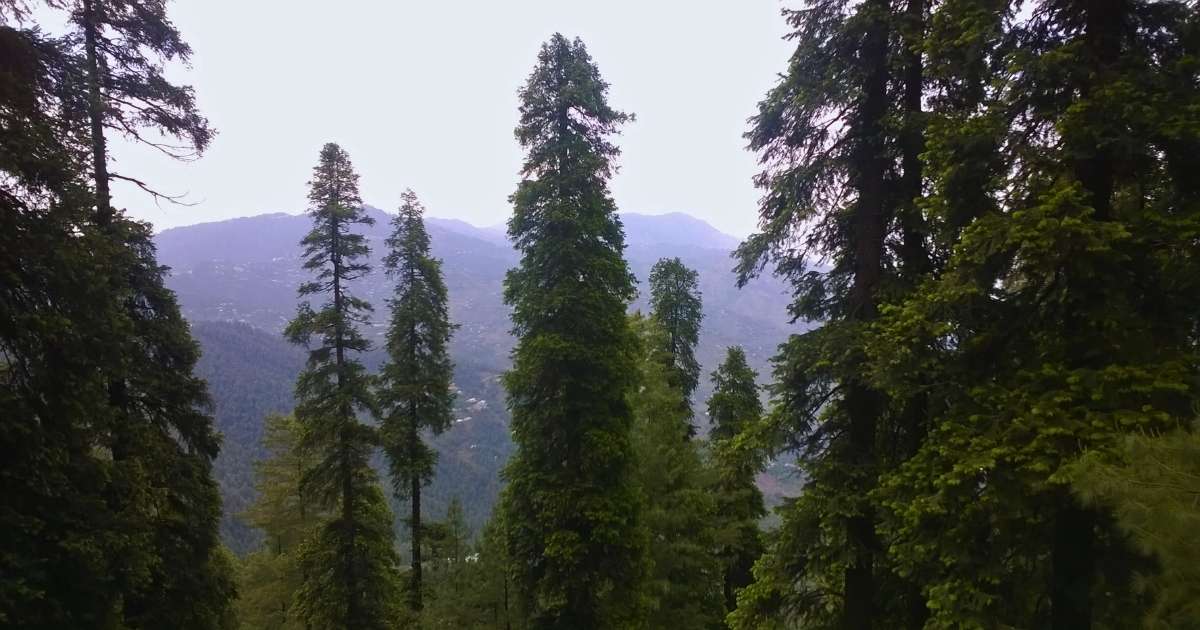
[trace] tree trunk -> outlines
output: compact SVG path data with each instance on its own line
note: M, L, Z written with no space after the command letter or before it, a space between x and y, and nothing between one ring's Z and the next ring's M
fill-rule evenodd
M107 166L107 151L103 125L104 113L99 56L97 48L97 30L96 17L92 0L83 0L83 24L87 69L88 109L90 128L96 208L95 220L98 225L104 227L110 224L113 218Z
M857 183L858 201L852 218L854 265L848 317L852 321L867 322L877 317L876 291L882 275L882 258L887 217L885 210L885 163L883 136L883 122L886 112L888 14L889 0L871 0L863 7L868 23L861 51L864 78L862 104L860 108L852 177ZM844 576L843 627L849 630L868 630L873 627L875 595L874 558L877 547L873 515L867 504L866 494L871 490L874 481L876 428L883 401L880 394L859 381L847 382L844 403L848 421L849 461L857 487L851 489L861 503L858 512L847 519L847 533L853 556Z
M344 586L347 597L347 625L352 628L360 621L360 596L356 571L356 520L354 512L354 471L352 467L352 438L349 424L355 421L353 410L348 404L339 409L344 425L338 436L340 452L339 471L342 483L341 497L343 526L347 528L345 548L341 553ZM341 227L334 216L329 223L331 242L331 254L334 307L337 317L335 324L335 347L336 385L339 394L344 390L345 348L346 343L344 327L345 317L341 280L343 273L340 255L339 231Z
M413 474L411 481L411 519L412 547L412 568L410 602L413 610L420 611L423 606L421 589L422 585L421 526L421 498L420 475ZM414 446L419 438L414 422L412 439Z
M1055 520L1053 535L1051 605L1051 629L1056 630L1085 630L1092 627L1091 592L1092 575L1095 569L1093 555L1094 539L1093 520L1091 514L1069 495L1062 498L1065 505L1059 512Z
M925 0L907 0L902 31L904 74L903 108L905 120L901 139L902 165L900 223L902 242L900 255L903 277L913 289L932 272L932 264L926 244L926 225L919 202L923 195L923 163L921 158L925 145L925 125L922 106L924 75L922 52L925 35ZM900 419L902 433L897 449L903 458L911 457L917 453L925 439L929 404L927 393L922 392L905 401L904 412ZM924 627L930 613L919 585L909 580L905 585L904 597L906 601L909 627L919 629Z
M902 165L903 176L901 180L902 204L900 218L902 234L901 259L904 274L914 284L930 271L931 265L925 242L925 223L918 202L923 193L923 164L920 156L924 150L924 125L922 103L924 75L922 57L920 50L924 39L924 0L909 0L905 9L903 34L904 90L903 94L904 126L901 137Z
M1056 516L1053 528L1051 610L1053 630L1086 630L1092 627L1092 609L1091 592L1096 568L1093 556L1095 520L1091 512L1080 506L1075 498L1066 493L1059 499L1063 507ZM1095 87L1107 81L1121 54L1123 29L1128 10L1126 0L1093 0L1084 4L1084 58L1089 67L1081 75L1086 77L1079 87L1080 99L1091 99ZM1116 160L1111 147L1090 140L1082 146L1069 147L1080 157L1074 166L1075 174L1094 210L1093 220L1107 221L1112 219L1112 199L1115 187ZM1080 330L1086 327L1087 316L1082 313L1068 313L1068 321L1078 321L1079 325L1068 324L1068 330ZM1089 344L1079 349L1079 357L1097 356L1097 348ZM1086 287L1087 291L1094 293L1096 287Z

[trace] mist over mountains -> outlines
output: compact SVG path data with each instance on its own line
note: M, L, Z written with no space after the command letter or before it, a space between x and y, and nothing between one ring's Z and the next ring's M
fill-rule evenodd
M254 547L254 532L236 519L253 498L253 462L261 456L260 441L264 414L291 410L294 379L303 362L303 351L285 342L280 333L297 308L297 286L309 276L301 268L299 241L312 225L308 216L275 213L165 230L156 236L159 262L172 268L168 284L176 293L204 353L198 371L210 384L217 427L226 437L216 471L226 503L223 533L229 545L240 552ZM497 379L506 368L513 343L502 285L506 271L519 261L501 226L477 227L456 219L426 218L434 255L442 259L450 300L450 318L459 325L451 345L458 394L455 425L433 443L441 455L437 475L427 497L432 516L439 518L452 495L462 498L469 521L477 528L486 517L500 489L499 472L511 451L503 391ZM783 283L769 276L737 290L730 255L738 240L687 214L649 215L622 213L627 242L626 259L642 287L656 259L677 256L699 273L705 315L697 354L704 375L695 400L701 431L705 430L704 402L710 393L708 378L729 345L741 345L764 381L777 345L801 326L787 322L788 293ZM380 341L387 324L391 285L380 263L391 215L368 206L376 225L364 229L372 249L373 271L351 289L374 305L374 318L364 332L377 342L364 361L373 370L383 359ZM761 479L768 495L782 492L777 475ZM642 294L630 308L647 310L647 296Z

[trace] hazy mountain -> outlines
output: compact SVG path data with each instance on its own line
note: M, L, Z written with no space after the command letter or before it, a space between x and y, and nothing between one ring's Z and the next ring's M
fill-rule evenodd
M739 243L739 239L719 231L707 223L684 213L676 212L667 214L651 215L624 212L620 216L625 228L628 246L632 247L665 245L704 249L732 251Z
M217 470L226 502L225 538L238 550L246 550L254 541L251 531L232 520L252 499L252 463L260 454L261 420L267 411L289 409L292 383L303 355L279 336L297 306L296 286L308 276L301 270L299 241L312 225L307 216L276 213L171 229L158 234L159 262L172 268L169 285L174 289L205 353L200 369L213 391L217 424L227 439ZM507 309L501 297L504 274L519 258L505 239L502 228L479 228L455 219L428 218L434 254L442 259L451 301L451 318L460 325L450 348L456 364L459 421L436 444L442 456L437 478L429 496L434 517L453 493L462 497L472 523L479 524L489 511L499 488L498 472L511 449L502 392L496 379L507 367L512 341ZM697 395L698 412L710 391L707 378L729 345L740 344L764 377L768 359L788 333L798 328L786 322L787 294L781 282L764 278L741 290L735 288L729 251L739 241L686 214L648 215L622 213L628 244L626 255L637 278L643 282L657 258L676 255L699 272L705 315L698 354L704 377ZM367 334L378 339L385 328L391 285L379 264L391 216L370 207L377 224L364 230L372 246L375 269L353 289L376 306L375 317ZM378 349L366 358L373 369L383 357ZM646 295L641 295L632 307L646 309Z

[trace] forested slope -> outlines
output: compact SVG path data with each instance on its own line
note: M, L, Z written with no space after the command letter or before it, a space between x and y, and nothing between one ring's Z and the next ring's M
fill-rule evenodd
M197 371L209 382L217 426L226 437L215 470L224 497L223 536L232 549L242 554L257 545L258 535L238 518L253 500L253 462L262 457L262 421L268 413L291 410L295 378L303 364L302 350L287 343L279 331L296 304L295 287L299 273L298 243L306 218L281 213L166 230L156 237L162 262L174 268L168 284L176 291L203 352ZM500 233L454 220L428 219L435 255L443 259L451 303L451 319L460 324L451 343L458 392L454 425L432 442L440 455L436 474L426 499L431 514L443 514L451 498L460 497L468 523L478 533L490 512L500 487L499 471L511 452L507 412L498 377L507 367L510 342L508 314L500 296L503 274L517 259ZM642 289L632 309L649 310L644 284L656 258L670 252L698 271L705 312L697 353L703 371L695 401L706 401L712 388L708 378L729 345L744 345L751 363L766 378L768 359L791 328L782 314L787 298L780 284L766 279L742 290L735 289L727 246L737 240L686 214L624 216L630 230L629 260ZM798 486L782 466L761 479L770 500L775 501ZM389 288L381 271L363 283L364 292L378 305ZM383 212L373 211L380 220L368 230L377 244L382 239ZM375 371L383 357L378 346L365 357L368 368ZM385 318L377 309L369 335L380 335ZM700 431L708 431L703 404L696 404Z

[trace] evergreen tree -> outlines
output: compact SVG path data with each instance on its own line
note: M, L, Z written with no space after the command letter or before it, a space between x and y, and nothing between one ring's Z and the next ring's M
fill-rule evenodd
M88 627L110 622L119 592L109 568L116 563L115 551L138 543L115 528L106 502L108 458L90 456L100 441L92 423L104 423L108 415L106 383L100 372L110 339L113 301L103 291L109 279L106 266L93 264L93 258L108 259L111 247L90 225L90 199L80 148L60 132L56 96L62 88L51 68L61 60L62 48L36 30L16 28L0 25L0 173L0 410L0 492L5 498L0 514L0 573L0 625L36 628ZM0 3L0 18L8 19L9 6Z
M165 2L84 0L67 5L81 37L83 75L77 85L85 86L96 225L122 250L124 272L110 289L126 307L131 324L126 352L121 352L119 363L106 369L110 403L118 411L111 426L112 454L119 474L127 474L130 487L154 488L168 496L175 517L128 524L146 531L153 543L154 574L147 580L151 587L124 598L124 615L131 625L149 627L184 623L179 610L200 610L201 593L211 593L212 604L221 608L233 592L229 574L208 574L217 547L216 528L221 504L210 470L219 445L208 415L199 411L208 404L204 383L192 374L199 353L172 293L163 286L164 270L157 264L149 226L129 221L111 206L110 182L117 178L150 190L140 179L110 171L106 129L149 145L174 158L187 158L202 153L213 133L196 109L191 87L173 85L164 77L164 62L187 62L191 50L166 16ZM178 146L146 138L145 131L181 141ZM201 628L218 612L200 613L194 622ZM116 508L130 514L139 509L127 503ZM128 574L136 577L143 569L130 566Z
M448 298L440 261L430 256L430 241L423 222L423 208L412 190L406 190L398 216L393 221L393 233L387 241L389 252L383 262L396 284L394 296L390 301L391 320L387 334L388 359L381 369L378 398L384 414L380 435L389 464L394 492L398 498L407 499L411 507L409 526L411 537L410 605L416 611L422 608L422 558L421 488L429 483L434 473L436 454L423 440L422 432L427 430L436 435L446 430L452 421L454 393L450 390L453 371L447 349L452 329L448 316Z
M760 205L760 230L736 251L741 284L771 263L794 287L793 318L824 322L820 328L791 337L776 358L774 409L755 432L767 452L796 451L808 480L803 495L783 507L783 524L755 572L756 583L744 591L732 620L737 628L784 620L809 627L870 628L886 623L888 627L920 627L924 621L918 592L890 567L877 532L878 516L870 496L880 473L906 458L920 435L920 404L906 393L889 397L869 379L866 351L868 334L883 308L919 283L923 273L925 236L914 196L921 195L920 146L920 42L924 27L924 8L882 0L812 0L804 9L785 12L797 44L786 73L760 104L747 136L764 169L755 182L765 192Z
M689 421L688 438L695 436L696 428L692 421L692 397L699 382L700 367L695 355L703 313L697 272L687 268L678 257L669 259L663 258L655 263L649 276L651 313L667 333L666 339L668 355L671 365L671 382L683 395L683 400Z
M370 267L362 260L370 253L363 235L351 231L354 226L374 223L362 209L358 191L358 178L345 151L331 142L323 147L309 187L310 213L315 227L303 238L305 269L315 273L315 280L300 285L300 296L325 295L327 300L316 311L305 301L285 330L289 339L310 349L308 361L296 384L296 419L305 427L302 448L312 453L316 463L305 472L303 489L331 511L329 518L302 549L301 568L304 579L299 595L299 614L312 628L388 628L395 622L398 587L397 556L393 547L392 518L376 477L368 461L378 439L375 429L357 420L356 411L376 411L365 369L355 355L367 351L369 344L356 327L364 322L371 305L350 293L348 284L367 273Z
M60 5L70 10L72 23L77 27L83 48L82 57L83 75L81 85L86 85L88 130L91 145L92 173L95 187L98 224L104 225L114 217L110 189L112 179L129 182L159 197L165 196L153 191L143 180L110 171L106 130L153 148L173 158L186 159L199 157L215 133L197 110L192 87L172 84L165 76L164 63L175 61L187 64L192 52L166 14L166 0L71 0ZM182 143L174 144L157 139L156 134Z
M723 576L722 589L726 610L733 611L737 605L737 592L752 582L751 567L764 550L758 523L766 514L763 497L754 480L762 465L755 456L738 447L737 440L748 428L758 423L763 413L754 371L748 366L744 351L739 347L730 347L723 362L712 374L714 390L708 402L708 412L711 428L709 435L716 472L715 492L718 539Z
M606 186L618 150L608 139L629 116L612 109L606 101L607 87L581 41L555 35L540 50L537 65L521 92L520 122L515 133L527 154L507 231L522 257L520 265L508 273L505 289L517 339L512 368L504 377L516 451L507 465L503 502L517 584L532 628L614 628L631 624L639 613L638 596L644 543L639 537L639 499L633 484L632 418L626 396L632 384L632 342L624 309L634 294L633 279L622 256L625 238Z
M916 457L880 485L892 554L905 570L921 577L935 627L1134 627L1145 605L1132 573L1147 570L1104 504L1084 505L1070 488L1071 472L1081 449L1103 458L1120 452L1128 434L1170 429L1188 422L1195 399L1195 348L1196 257L1197 187L1179 166L1200 137L1198 111L1196 12L1181 2L1096 3L1045 1L1018 19L1007 4L972 2L948 4L934 18L960 46L944 71L945 98L962 125L960 134L938 133L929 150L930 162L947 166L935 179L932 217L950 244L943 274L882 320L873 354L879 379L891 391L912 390L920 373L933 401L930 435Z
M432 572L430 576L431 593L426 608L422 611L421 622L423 628L452 630L463 628L486 630L510 630L523 627L510 577L512 567L499 514L495 514L485 527L480 540L473 552L463 557L462 561L443 570ZM460 540L465 536L466 526L449 509L446 520L438 529L448 532L458 531Z
M674 371L666 350L668 334L655 319L644 318L639 314L632 318L631 327L641 342L637 369L639 388L630 394L630 403L634 413L634 441L637 460L637 483L646 499L642 521L648 533L649 574L644 588L649 610L646 619L648 627L661 628L674 626L699 629L722 627L721 569L716 553L716 505L710 492L709 470L704 467L697 443L686 438L690 426L681 390L671 381Z
M295 596L303 582L299 559L301 546L327 516L311 495L306 494L302 483L305 472L315 465L313 457L302 448L303 429L294 417L274 414L266 418L263 442L268 457L255 463L257 500L245 516L250 524L262 531L266 538L264 547L245 558L241 573L237 606L239 620L250 627L266 629L302 629L304 625L295 613Z
M41 577L15 591L13 616L27 626L161 627L210 628L227 622L233 587L230 567L215 538L220 499L210 470L220 442L211 427L204 384L192 374L198 353L155 258L149 227L126 219L102 196L84 188L86 155L102 169L109 158L88 128L105 113L87 106L81 69L95 68L77 55L78 38L49 39L36 30L20 31L3 26L5 53L4 201L15 253L31 256L8 268L15 287L10 305L26 310L5 342L6 362L22 375L9 393L22 424L42 428L13 434L15 480L45 479L23 505L36 510L39 495L52 488L58 503L70 497L83 512L68 509L52 528L40 529L28 521L17 527L61 548L40 556L51 564L24 574ZM123 36L108 42L132 80L158 51ZM64 386L53 405L31 402L48 392L48 374ZM138 30L147 16L138 14L124 20L120 28ZM39 346L55 348L39 358L30 352ZM97 192L108 182L90 173ZM31 277L46 262L44 278Z

